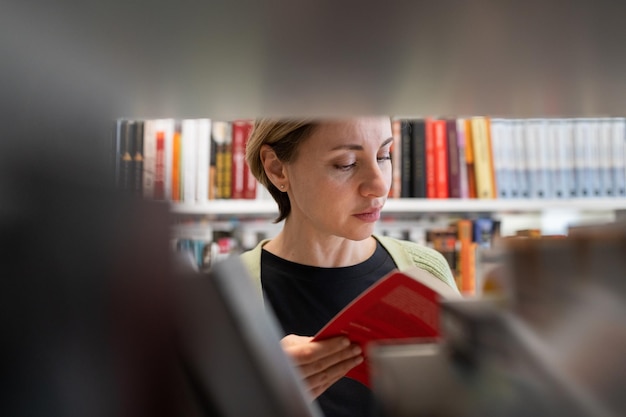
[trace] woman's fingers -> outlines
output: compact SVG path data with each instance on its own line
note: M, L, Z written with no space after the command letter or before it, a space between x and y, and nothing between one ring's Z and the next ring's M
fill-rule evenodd
M345 337L339 337L313 342L311 337L289 335L281 340L282 347L299 368L306 384L314 397L318 396L331 385L345 375L349 370L363 361L362 352L359 346L350 344L350 340Z

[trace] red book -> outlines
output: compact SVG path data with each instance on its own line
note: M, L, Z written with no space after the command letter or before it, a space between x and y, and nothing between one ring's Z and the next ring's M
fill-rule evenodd
M165 197L165 133L162 131L158 131L156 134L156 151L155 164L154 187L154 198L158 200L163 200Z
M433 120L434 148L435 170L435 197L444 199L449 197L448 160L448 150L446 122L445 120Z
M435 146L435 131L434 127L435 125L434 120L427 118L425 122L426 123L425 146L425 156L426 164L425 162L426 178L426 198L436 198L436 169Z
M244 173L244 186L243 199L256 199L256 191L257 181L249 167L247 162L245 158L245 149L251 133L253 128L253 120L246 120L243 124L244 148L243 175Z
M341 311L319 331L313 340L321 340L340 335L344 335L362 348L365 358L363 362L349 371L346 376L356 380L369 387L370 383L369 366L367 358L367 345L372 342L404 339L421 340L431 342L440 336L440 300L446 299L462 298L458 291L426 271L417 267L413 267L402 271L394 270L364 292Z
M245 157L246 135L246 121L242 120L234 120L232 127L232 139L231 150L232 154L231 177L231 199L243 199L245 187L244 182L246 178L245 169Z

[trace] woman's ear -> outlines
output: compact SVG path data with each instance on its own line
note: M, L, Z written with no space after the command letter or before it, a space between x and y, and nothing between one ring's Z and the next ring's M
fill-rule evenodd
M276 188L280 189L284 189L287 179L284 170L284 165L282 161L280 161L272 147L266 144L263 144L260 150L260 157L262 164L269 179Z

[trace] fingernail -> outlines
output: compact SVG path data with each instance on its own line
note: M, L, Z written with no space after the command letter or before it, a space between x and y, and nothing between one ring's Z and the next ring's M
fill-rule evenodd
M362 350L358 345L355 345L352 349L352 351L354 355L358 355L361 354Z
M354 362L358 365L358 364L362 363L364 358L362 356L358 356L356 357Z

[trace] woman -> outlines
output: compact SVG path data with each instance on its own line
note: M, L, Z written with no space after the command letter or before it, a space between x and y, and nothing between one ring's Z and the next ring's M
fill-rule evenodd
M342 337L312 343L311 337L339 311L368 287L393 269L417 264L455 288L454 278L443 256L433 250L414 243L372 235L389 192L392 176L390 148L392 144L391 122L387 116L344 120L257 120L247 146L246 158L252 172L269 191L278 204L279 215L276 221L285 221L282 230L275 238L261 242L256 248L241 255L242 259L262 287L265 301L269 302L286 334L281 345L299 368L313 397L317 397L325 416L362 416L374 414L375 409L371 390L343 375L363 360L362 351Z

